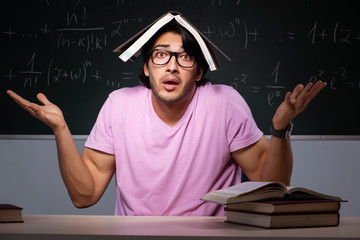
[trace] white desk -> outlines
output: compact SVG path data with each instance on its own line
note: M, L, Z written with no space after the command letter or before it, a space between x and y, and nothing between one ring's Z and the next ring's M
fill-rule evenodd
M85 239L89 240L96 239L175 239L225 239L229 238L238 239L267 239L269 238L298 239L360 239L360 218L341 218L339 227L309 228L287 229L273 229L271 230L226 223L224 221L225 217L138 217L94 216L64 215L23 215L24 223L10 223L0 224L0 240L21 239Z

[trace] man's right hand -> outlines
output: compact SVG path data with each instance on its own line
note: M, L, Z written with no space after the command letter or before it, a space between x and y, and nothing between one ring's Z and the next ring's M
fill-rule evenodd
M45 95L41 93L37 94L38 99L43 105L36 104L29 101L21 97L21 96L10 90L7 90L7 94L20 106L27 111L32 115L50 127L55 133L59 128L63 128L66 124L61 109L59 108L48 100Z
M36 104L28 101L9 89L7 92L13 100L32 115L51 127L56 137L57 148L58 152L59 165L62 177L69 193L71 199L76 207L81 208L90 206L96 203L101 197L105 191L115 171L115 159L114 155L85 147L81 156L74 142L70 131L65 122L62 111L48 100L44 94L40 93L36 96L43 105Z

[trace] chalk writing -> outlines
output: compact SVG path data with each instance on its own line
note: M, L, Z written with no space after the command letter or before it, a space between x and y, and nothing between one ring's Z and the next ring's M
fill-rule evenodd
M315 82L319 80L327 82L328 86L323 90L324 102L331 102L333 108L340 106L351 106L352 103L360 101L360 75L358 63L358 57L360 49L360 29L353 3L334 3L334 1L311 1L287 3L286 1L274 2L263 2L263 7L259 8L256 2L236 0L200 0L189 6L185 0L175 1L151 1L135 0L95 1L77 0L53 1L49 0L27 2L15 1L1 1L0 6L4 11L0 40L3 45L1 74L4 80L0 82L2 88L19 90L31 95L41 90L60 99L64 98L69 88L75 92L87 92L79 97L87 102L92 100L87 94L105 99L112 90L139 84L138 74L143 64L141 59L134 62L123 63L112 50L137 33L169 9L180 11L208 38L233 59L230 63L213 49L221 67L219 71L207 73L211 81L229 85L241 93L246 101L255 105L254 113L271 110L271 114L283 100L287 91L291 91L299 83ZM355 120L360 121L360 116Z
M227 30L223 30L223 28L221 27L219 27L220 35L223 37L229 37L231 38L235 36L235 28L233 23L231 22L230 21L229 26Z
M22 71L19 72L24 75L24 87L36 88L36 85L38 81L38 76L42 74L42 72L34 70L35 58L36 53L34 52L27 65L29 68L29 69Z
M91 50L101 50L106 47L107 43L107 36L106 34L100 35L102 36L95 34L88 34L80 36L76 36L69 34L63 34L69 31L78 31L76 32L83 31L87 31L102 30L102 28L98 28L96 29L90 28L92 29L60 29L61 32L58 38L57 44L57 48L66 47L68 48L73 47L86 50L87 52Z
M112 37L117 36L121 37L122 35L120 31L120 29L124 24L135 23L141 23L143 20L142 16L137 18L125 18L117 21L113 21L111 24L115 26L115 30L112 31L111 34Z
M48 67L47 78L47 85L50 85L54 83L58 83L65 80L78 80L82 83L85 83L87 79L88 73L88 67L91 67L92 65L91 61L85 60L78 63L74 63L71 68L69 68L59 63L54 62L54 59L51 59ZM93 77L98 75L92 75ZM94 77L98 79L100 77Z
M347 74L347 69L344 67L340 66L334 69L322 69L318 70L310 77L309 82L314 83L319 80L323 81L328 83L331 90L338 90L341 88L355 88L356 84L355 80L348 79Z
M6 36L7 34L10 39L11 39L13 35L17 34L16 33L12 31L12 27L10 25L7 32L6 30L4 33Z
M4 75L4 77L9 79L9 81L11 81L18 76L16 74L15 76L12 72L12 70L10 67L8 74Z
M318 21L315 21L315 22L313 26L306 36L310 39L312 44L316 44L317 41L324 41L329 39L332 43L336 44L340 43L347 44L352 44L354 40L359 40L359 32L355 32L351 29L341 25L339 21L335 22L333 28L331 29L326 28L323 26L318 26Z
M271 77L274 77L274 81L276 85L278 81L279 69L280 61L278 61L276 66L273 72L272 71Z
M131 0L116 0L118 6L119 5L132 5L133 3L133 1Z

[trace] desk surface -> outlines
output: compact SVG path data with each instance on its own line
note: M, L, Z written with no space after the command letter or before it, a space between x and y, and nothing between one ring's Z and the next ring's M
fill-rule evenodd
M269 238L300 239L360 239L360 218L341 218L339 227L308 228L280 229L265 229L232 224L224 222L225 217L136 217L114 216L94 216L72 215L24 215L24 223L6 223L0 224L0 240L11 239L92 239L174 239L222 239L226 238L247 239L265 239Z

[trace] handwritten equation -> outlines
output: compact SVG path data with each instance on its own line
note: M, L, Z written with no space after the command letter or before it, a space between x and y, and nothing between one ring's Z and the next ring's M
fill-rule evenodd
M101 82L113 88L120 88L122 81L129 81L136 75L132 72L122 72L120 77L116 80L104 79L99 69L95 66L93 64L91 60L73 61L71 63L71 67L60 60L53 58L50 59L45 70L41 69L37 69L36 62L36 52L34 52L27 63L25 68L16 72L10 67L9 72L3 76L9 81L23 81L23 87L36 89L38 84L49 86L55 85L70 81L82 84L92 81Z
M289 41L294 41L298 40L304 43L309 43L313 45L321 44L325 42L329 42L333 44L346 44L350 45L355 44L360 44L360 29L356 31L350 28L338 21L334 22L332 27L327 27L328 21L325 27L321 22L316 20L309 28L307 31L299 33L292 31L287 31L282 33L274 32L273 36L264 35L261 31L261 27L253 24L245 19L235 17L233 21L218 26L217 30L214 30L212 26L207 26L203 32L208 38L212 38L215 33L223 38L234 38L238 36L243 37L242 45L243 49L248 49L250 44L263 43L278 43L283 44ZM276 30L276 25L272 27Z
M143 17L136 16L134 17L118 17L105 26L94 26L89 27L87 22L89 13L86 1L71 1L75 8L63 11L62 16L62 20L65 24L58 27L54 24L45 22L38 26L30 29L24 29L10 22L8 27L3 32L2 38L7 40L8 44L18 45L20 43L38 45L38 43L45 43L48 45L40 45L40 48L34 49L32 53L25 52L21 61L16 61L16 65L10 66L3 71L3 76L9 83L17 81L23 81L22 87L26 88L35 89L39 84L49 86L57 85L70 81L75 83L86 84L92 81L101 82L113 88L119 88L123 85L121 81L135 80L136 75L131 71L126 70L113 78L105 78L100 65L94 58L93 52L104 54L105 51L109 51L108 46L111 38L112 39L111 46L114 46L114 39L119 40L127 30L130 24L131 28L143 22ZM132 1L119 0L114 3L119 7L132 5ZM44 5L50 6L54 5L54 2L47 0ZM24 57L28 58L24 62Z
M257 85L253 83L253 78L248 73L244 72L241 73L240 76L234 77L231 86L235 89L239 90L244 87L248 89L255 94L261 94L266 96L266 101L269 106L272 106L280 101L284 100L286 92L293 90L288 88L280 82L279 83L280 61L278 61L272 72L270 72L263 82L272 83L267 85ZM310 74L306 82L313 83L318 81L322 81L327 83L330 91L344 90L345 89L360 90L360 79L356 79L356 80L348 78L347 73L347 69L343 67L337 67L334 69L319 69Z

